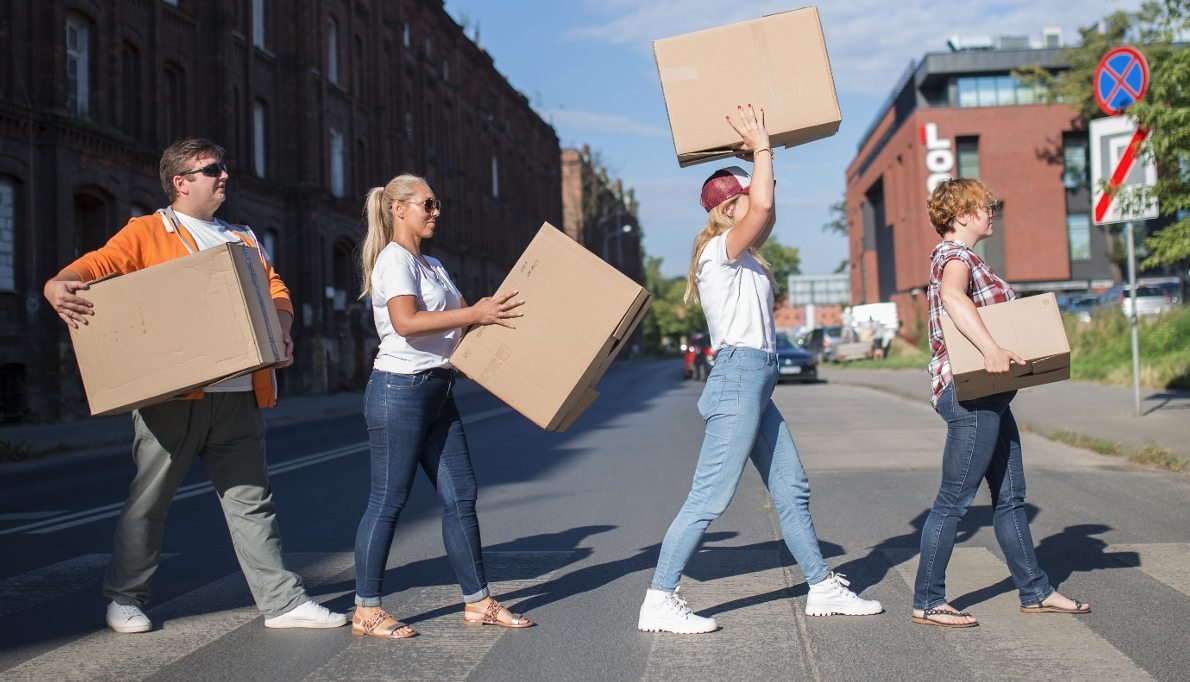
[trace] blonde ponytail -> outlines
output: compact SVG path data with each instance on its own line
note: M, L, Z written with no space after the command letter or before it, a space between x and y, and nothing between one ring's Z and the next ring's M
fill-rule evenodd
M395 177L383 187L375 187L367 191L363 216L368 229L360 248L361 255L360 260L362 278L360 299L371 293L371 275L380 253L393 239L393 225L392 206L394 202L406 201L415 195L416 187L421 184L429 185L422 177L406 173Z
M734 219L726 213L726 208L732 201L728 200L721 203L713 208L708 214L707 221L695 237L692 259L687 278L687 284L683 299L686 304L700 301L697 283L698 265L701 254L709 241L715 237L725 233L735 225ZM771 266L756 247L749 247L749 252L765 272L771 283L772 279Z

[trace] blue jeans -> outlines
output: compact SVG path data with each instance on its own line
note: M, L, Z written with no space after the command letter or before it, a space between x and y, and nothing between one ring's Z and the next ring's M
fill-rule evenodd
M772 497L786 544L811 585L827 578L829 571L822 557L809 512L809 483L786 423L771 399L778 373L775 354L752 349L724 347L719 353L697 407L706 422L706 431L689 496L665 536L652 584L655 589L671 593L677 588L681 574L710 523L725 511L733 496L747 461L750 457Z
M988 481L994 509L993 528L1023 605L1039 604L1054 591L1045 572L1039 567L1024 507L1025 483L1018 427L1009 406L1016 392L1012 391L971 400L957 400L953 383L946 387L939 398L936 410L946 420L948 429L943 455L941 486L932 508L923 525L913 604L914 609L934 608L945 603L945 571L951 556L960 519L964 516L975 496L982 478Z
M484 572L479 526L476 514L477 485L460 416L453 397L454 370L436 369L412 374L398 374L373 370L365 394L365 412L371 454L371 485L367 508L359 525L355 544L356 604L364 606L380 606L383 576L398 517L410 494L418 464L434 485L443 507L442 531L445 548L467 603L482 600L489 594Z

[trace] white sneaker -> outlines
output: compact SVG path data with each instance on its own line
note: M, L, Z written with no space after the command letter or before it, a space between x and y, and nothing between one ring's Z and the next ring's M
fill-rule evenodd
M862 599L846 587L850 584L843 575L830 572L825 580L810 586L805 613L810 616L845 615L874 615L882 612L883 608L879 601Z
M264 624L267 628L333 628L343 626L348 622L345 614L333 612L311 599L288 612L281 615L265 619Z
M140 608L132 605L123 605L113 601L107 606L106 619L107 625L113 630L120 633L142 633L152 630L152 623Z
M713 618L695 615L688 606L686 601L678 596L676 592L670 593L650 588L640 609L638 629L645 632L668 632L680 634L698 634L707 633L717 630L718 626Z

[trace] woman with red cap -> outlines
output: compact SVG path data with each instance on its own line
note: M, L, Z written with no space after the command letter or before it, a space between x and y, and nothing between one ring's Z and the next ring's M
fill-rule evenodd
M638 628L643 631L694 634L717 630L715 619L694 614L677 592L680 576L709 524L725 511L735 491L747 460L751 459L768 488L778 514L784 540L810 585L805 612L809 615L872 615L884 610L878 601L859 599L842 576L831 572L823 560L809 512L809 485L790 432L771 398L778 374L771 274L759 251L775 225L773 154L763 123L763 111L747 106L726 120L743 139L742 156L754 160L753 177L735 165L713 173L702 186L701 203L709 218L695 240L685 300L699 299L706 317L716 360L698 405L707 427L690 492L664 539L652 584L641 607Z

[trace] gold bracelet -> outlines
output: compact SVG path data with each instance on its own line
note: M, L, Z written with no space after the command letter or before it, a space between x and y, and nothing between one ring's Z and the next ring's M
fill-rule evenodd
M775 154L772 148L768 147L769 148L763 148L755 150L753 153L754 156L759 153L764 151L768 151L770 154L775 156Z

